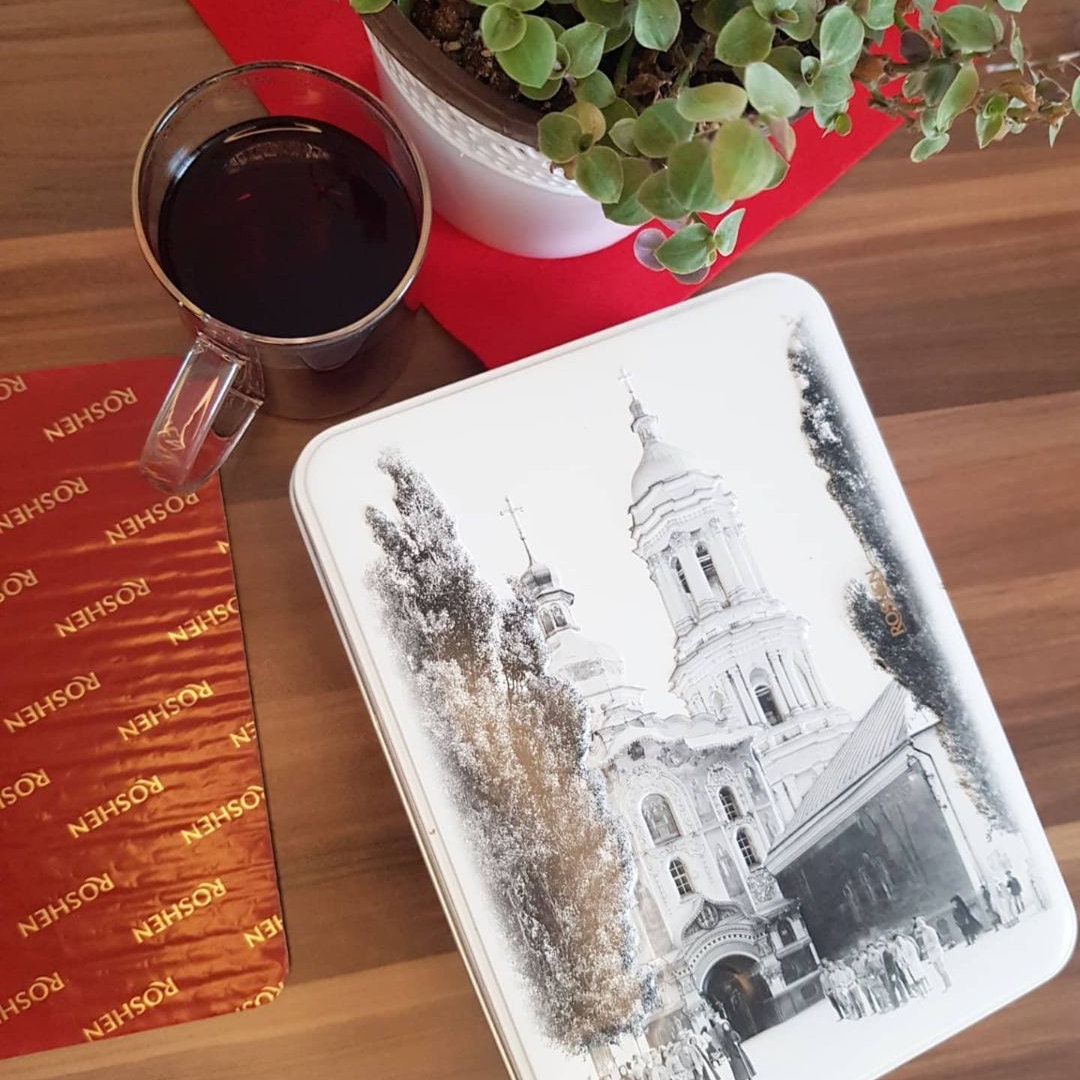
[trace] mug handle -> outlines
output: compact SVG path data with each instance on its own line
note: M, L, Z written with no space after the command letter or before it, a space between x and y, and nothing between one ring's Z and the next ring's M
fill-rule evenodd
M170 493L185 494L197 489L218 470L235 447L262 403L260 382L257 362L242 359L200 334L189 351L152 425L140 458L140 471L155 486Z

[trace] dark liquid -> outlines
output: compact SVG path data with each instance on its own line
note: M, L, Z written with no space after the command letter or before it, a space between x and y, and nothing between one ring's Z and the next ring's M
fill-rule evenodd
M159 259L167 275L188 298L216 319L239 329L274 337L307 337L349 326L377 307L398 286L417 248L418 227L414 209L399 180L377 153L357 138L332 125L293 117L270 117L232 127L204 143L171 183L162 205L159 228Z

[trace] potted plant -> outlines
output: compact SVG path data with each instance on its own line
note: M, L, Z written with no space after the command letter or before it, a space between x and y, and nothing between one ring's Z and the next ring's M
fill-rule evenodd
M1046 125L1052 145L1067 115L1080 109L1077 53L1040 65L1027 57L1016 17L1027 0L999 0L943 7L935 0L396 0L350 0L368 19L383 87L422 146L441 210L467 231L504 249L539 255L573 254L603 246L656 218L672 231L643 230L635 245L640 259L694 283L736 245L745 200L782 182L797 144L792 119L809 111L823 132L842 137L851 130L850 104L860 85L873 105L902 120L915 137L911 158L921 162L944 149L957 122L973 122L980 148L1034 124Z

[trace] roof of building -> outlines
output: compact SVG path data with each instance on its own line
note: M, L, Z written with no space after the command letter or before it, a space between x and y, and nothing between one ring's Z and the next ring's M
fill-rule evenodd
M907 719L909 695L895 680L891 680L803 798L785 833L788 837L870 772L886 757L909 738Z
M631 498L635 503L657 484L686 475L690 468L683 455L675 446L658 439L645 443L641 461L634 472L631 483Z

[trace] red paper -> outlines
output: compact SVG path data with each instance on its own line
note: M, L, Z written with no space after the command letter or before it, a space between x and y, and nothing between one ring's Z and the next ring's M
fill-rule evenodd
M500 253L466 236L436 215L427 259L411 296L488 366L497 366L612 326L683 300L694 291L663 274L640 267L632 254L632 238L603 251L570 259L541 260ZM377 91L372 55L361 21L345 0L189 0L236 63L275 59L305 62L325 67ZM779 188L757 196L748 203L737 254L814 199L898 126L860 98L852 103L853 132L845 138L823 136L810 116L796 124L800 141L788 177ZM730 259L716 262L713 276L726 266Z
M175 372L175 359L157 359L0 375L0 834L4 884L0 896L0 1058L100 1039L255 1006L276 998L286 975L285 940L223 507L216 480L191 495L166 497L141 478L135 464L150 422Z

